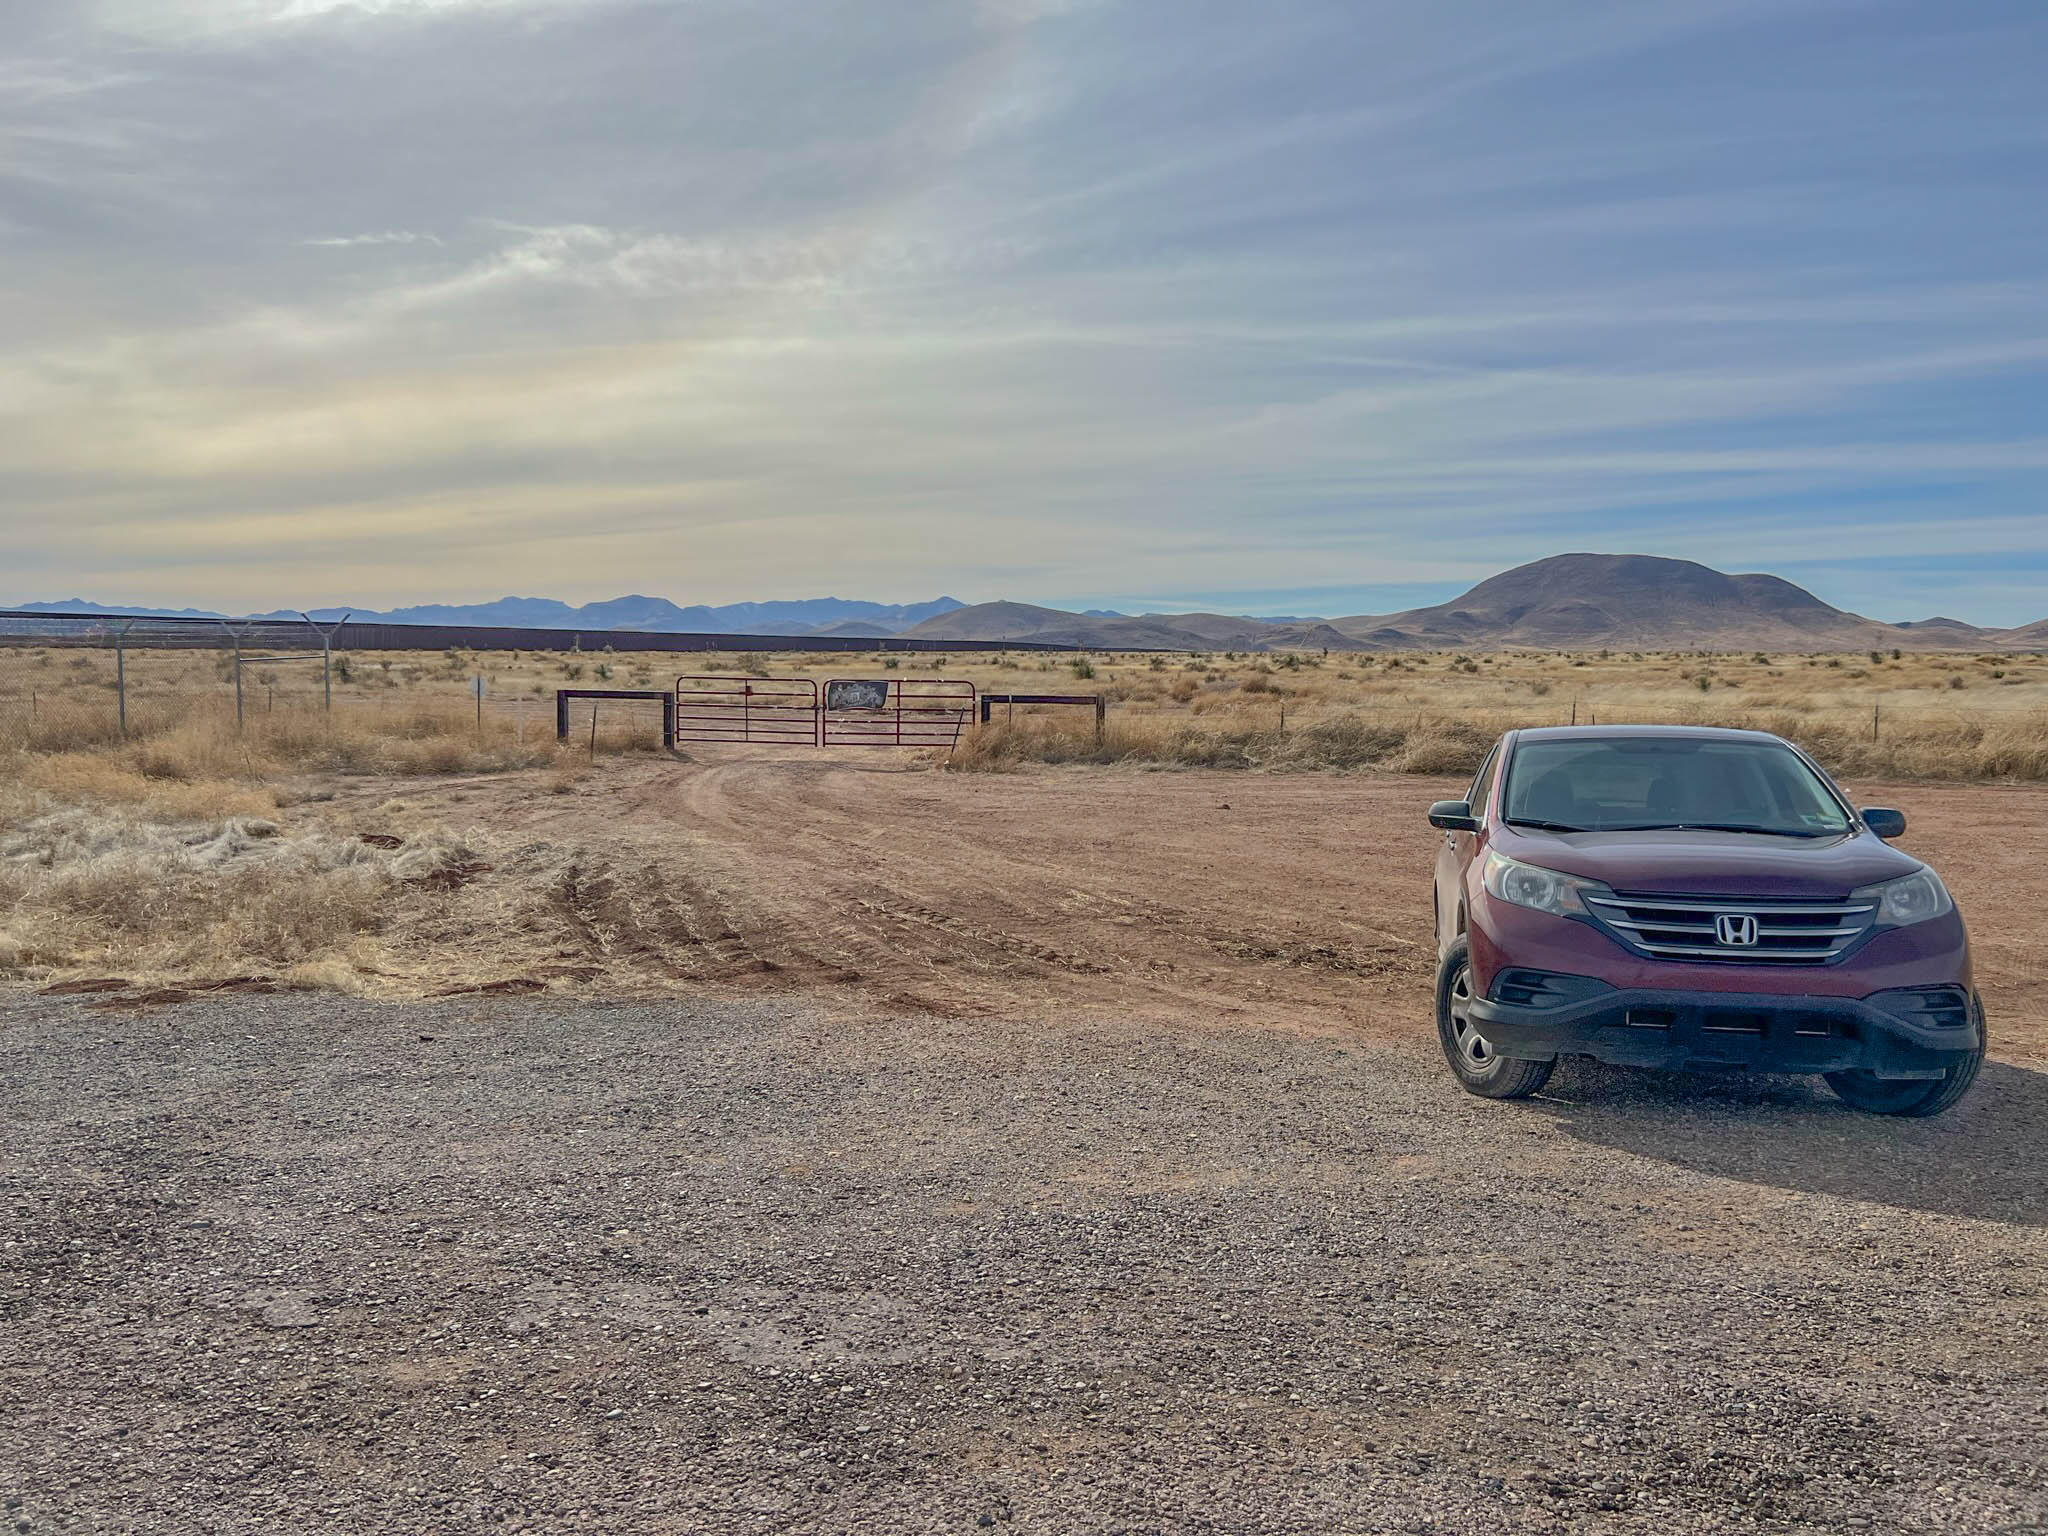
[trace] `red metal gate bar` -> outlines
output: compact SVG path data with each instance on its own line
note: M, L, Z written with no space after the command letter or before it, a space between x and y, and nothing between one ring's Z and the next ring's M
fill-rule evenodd
M677 678L675 694L675 722L677 741L803 746L822 746L818 686L814 680L799 678L754 678L719 675L684 675Z
M845 678L828 681L820 716L820 745L829 746L944 747L950 750L974 715L977 693L973 684L964 680L912 679L869 680ZM857 697L865 701L855 706L838 701Z

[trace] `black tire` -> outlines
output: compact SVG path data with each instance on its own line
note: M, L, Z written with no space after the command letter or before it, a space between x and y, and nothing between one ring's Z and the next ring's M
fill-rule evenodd
M1479 1037L1461 1011L1471 992L1468 941L1462 936L1454 940L1440 963L1436 988L1436 1011L1440 1042L1451 1071L1463 1087L1474 1095L1495 1099L1522 1098L1538 1092L1548 1081L1556 1063L1523 1061L1499 1056Z
M1942 1114L1961 1100L1976 1081L1986 1052L1981 1041L1977 1050L1952 1067L1940 1079L1884 1080L1865 1072L1853 1071L1824 1074L1826 1083L1841 1100L1861 1112L1898 1117L1923 1118Z

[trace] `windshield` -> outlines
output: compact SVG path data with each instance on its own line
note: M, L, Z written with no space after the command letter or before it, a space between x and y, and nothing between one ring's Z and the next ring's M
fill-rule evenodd
M1795 752L1777 743L1660 737L1529 741L1515 748L1502 801L1507 822L1566 830L1624 830L1695 827L1801 836L1821 836L1846 832L1849 823L1842 807L1819 776Z

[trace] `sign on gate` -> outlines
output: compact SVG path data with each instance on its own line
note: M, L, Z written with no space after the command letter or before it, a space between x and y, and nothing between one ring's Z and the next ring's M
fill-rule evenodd
M890 685L888 681L873 681L846 679L835 679L827 683L825 693L825 707L827 711L842 710L878 711L885 708L888 703Z

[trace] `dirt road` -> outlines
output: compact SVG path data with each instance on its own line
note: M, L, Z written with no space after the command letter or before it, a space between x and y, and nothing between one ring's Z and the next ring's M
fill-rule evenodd
M1542 1100L1502 1106L1466 1098L1424 1054L1274 1027L1192 1028L1134 1014L944 1017L826 1011L799 997L597 1005L493 997L395 1005L288 996L212 999L130 1015L63 998L0 1001L0 1489L8 1528L29 1533L755 1532L1341 1533L2039 1532L2048 1520L2048 1075L1995 1063L1956 1118L1903 1125L1860 1118L1795 1084L1692 1085L1568 1067Z
M402 921L394 935L412 986L427 991L448 976L502 984L564 979L615 996L672 994L712 984L768 992L823 991L884 1008L959 1015L1067 1008L1154 1018L1345 1033L1360 1040L1428 1042L1429 876L1437 841L1421 811L1461 785L1410 777L1079 770L997 776L909 770L889 753L710 755L701 762L606 760L567 794L543 794L534 778L407 782L395 796L386 781L338 781L334 813L361 828L463 828L490 868ZM2048 1060L2042 915L2048 903L2048 787L1854 786L1867 802L1903 805L1912 823L1904 845L1940 867L1971 921L1998 1054L2010 1060Z

